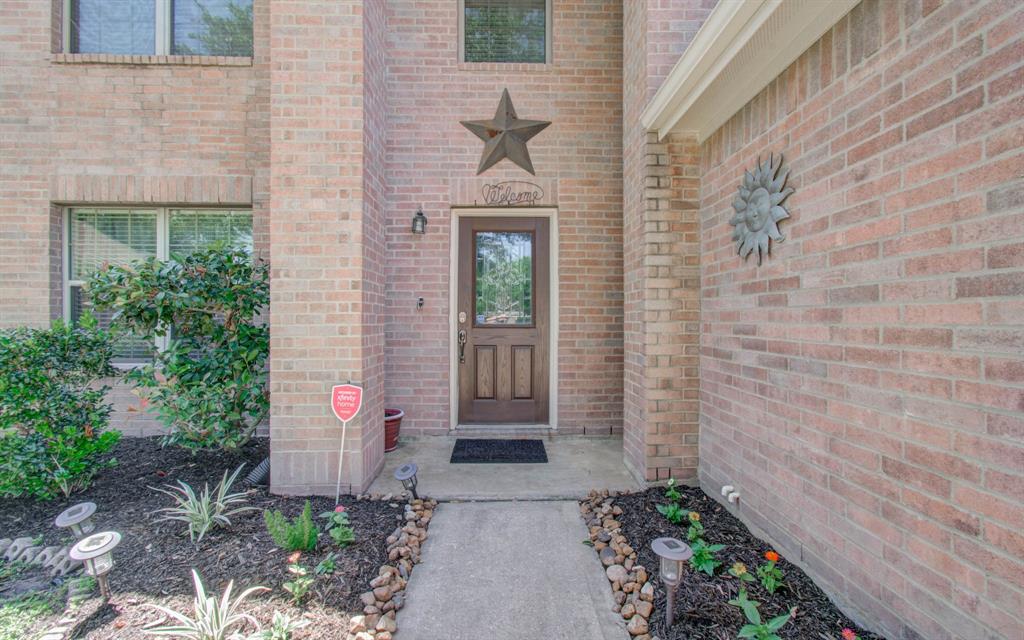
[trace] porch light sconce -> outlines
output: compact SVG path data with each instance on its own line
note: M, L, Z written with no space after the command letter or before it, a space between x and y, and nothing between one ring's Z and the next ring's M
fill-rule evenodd
M92 532L95 528L95 524L91 518L96 510L96 505L91 502L83 502L70 507L57 516L55 523L56 527L61 528L69 528L76 539L81 539Z
M121 535L116 532L101 532L87 537L77 542L68 553L71 559L84 563L86 574L96 579L102 596L106 600L110 599L110 591L108 581L108 575L114 564L112 554L113 550L120 543Z
M680 583L683 573L684 565L693 555L692 549L685 543L680 540L673 538L662 537L654 540L651 544L651 548L660 560L660 568L659 573L662 581L666 587L667 595L666 624L669 628L673 624L674 612L674 598L676 589Z
M417 211L413 218L411 227L412 233L420 235L425 234L425 231L428 220L424 214L421 207L417 209Z
M410 462L400 466L394 473L395 479L401 482L403 487L407 490L411 492L414 499L419 499L416 488L418 483L417 476L418 466L414 463Z

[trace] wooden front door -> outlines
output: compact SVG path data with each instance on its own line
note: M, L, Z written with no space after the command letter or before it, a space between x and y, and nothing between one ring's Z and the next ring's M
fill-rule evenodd
M549 386L549 219L542 217L511 218L499 217L464 217L459 224L458 300L456 330L458 366L459 420L460 424L518 424L547 423Z

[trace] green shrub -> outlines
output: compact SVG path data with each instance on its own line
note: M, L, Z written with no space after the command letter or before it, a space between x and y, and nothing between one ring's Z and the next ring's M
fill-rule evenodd
M168 442L195 449L231 449L245 445L269 411L266 364L269 354L269 329L258 317L269 300L268 266L262 261L254 261L246 250L215 245L187 256L174 255L166 262L153 258L124 265L106 265L93 274L88 283L89 296L98 309L115 311L114 327L146 339L171 336L167 349L157 352L152 363L129 372L127 379L136 384L161 422L170 428Z
M107 430L111 406L104 401L108 387L97 384L98 379L116 374L110 363L115 342L108 332L100 329L92 316L85 314L75 326L56 321L49 329L19 328L0 332L0 495L10 497L29 495L41 499L50 499L86 488L99 470L116 462L101 459L118 441L120 433Z
M264 511L264 517L267 528L273 540L279 547L288 551L310 551L314 549L319 535L319 531L312 517L310 500L306 500L302 514L290 522L280 511Z

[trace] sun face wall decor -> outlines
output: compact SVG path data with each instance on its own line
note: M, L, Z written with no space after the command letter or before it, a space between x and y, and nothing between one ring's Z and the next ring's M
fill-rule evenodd
M764 257L769 254L771 241L782 242L786 238L778 229L778 222L789 217L789 210L782 204L794 190L785 186L789 170L779 173L783 160L782 155L773 156L763 163L758 158L758 164L753 173L746 171L737 195L732 204L735 214L729 223L735 227L731 238L737 243L737 252L745 260L756 249L759 267Z

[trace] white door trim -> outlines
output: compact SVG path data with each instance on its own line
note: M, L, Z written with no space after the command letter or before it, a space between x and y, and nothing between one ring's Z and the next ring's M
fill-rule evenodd
M549 218L549 307L550 311L549 326L549 394L548 425L530 425L556 431L558 422L558 338L560 330L559 315L559 243L557 207L520 207L476 208L453 207L451 211L449 287L449 341L450 375L449 379L450 399L450 430L454 431L459 427L458 404L458 361L456 332L458 303L459 225L462 217L543 217ZM489 425L498 430L516 425Z

